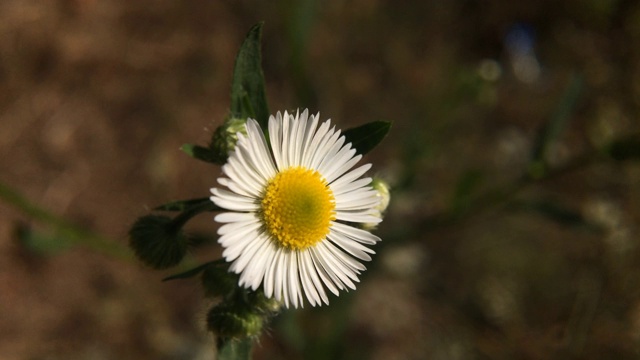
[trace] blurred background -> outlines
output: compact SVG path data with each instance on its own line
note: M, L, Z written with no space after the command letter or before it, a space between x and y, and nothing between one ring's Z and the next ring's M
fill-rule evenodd
M229 92L234 58L248 29L264 19L263 63L271 112L307 107L345 128L376 120L394 121L391 133L365 160L393 187L391 206L377 233L384 239L357 290L332 299L329 307L281 312L254 348L255 359L640 359L640 165L605 153L612 143L640 132L640 2L613 0L511 2L459 0L445 1L205 1L2 0L0 4L0 178L3 198L0 202L0 359L210 359L216 342L205 328L208 305L197 279L161 283L168 272L150 271L128 255L126 232L135 219L166 201L207 196L220 170L190 158L178 149L184 143L205 144L229 110ZM217 226L206 213L190 224L191 231L213 234ZM200 262L220 257L220 249L213 244L193 252Z

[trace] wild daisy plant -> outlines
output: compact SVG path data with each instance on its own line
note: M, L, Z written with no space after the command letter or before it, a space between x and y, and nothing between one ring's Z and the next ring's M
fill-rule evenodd
M261 334L267 320L283 308L300 308L307 303L313 306L329 304L331 295L354 289L380 238L372 232L381 221L390 197L388 187L383 180L365 176L371 164L359 165L361 158L383 139L390 127L389 122L372 122L343 132L317 114L311 114L306 109L269 114L264 87L260 50L261 24L257 24L249 32L236 59L232 85L230 115L214 133L208 147L186 144L182 149L193 158L222 166L222 175L208 197L173 202L156 208L158 212L178 212L176 216L152 214L139 218L130 229L130 244L139 259L152 268L166 269L183 263L189 248L197 245L198 241L183 231L184 224L201 212L217 212L213 219L219 223L218 240L223 249L222 257L166 278L170 280L200 276L206 296L219 299L207 314L207 327L217 335L219 359L249 358L253 340Z

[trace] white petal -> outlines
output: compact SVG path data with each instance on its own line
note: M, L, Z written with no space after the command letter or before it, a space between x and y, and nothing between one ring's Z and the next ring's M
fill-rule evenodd
M222 198L231 201L247 203L256 203L258 199L256 198L246 196L229 191L225 189L216 188L212 188L211 193L216 197Z
M307 250L310 252L314 267L322 281L333 294L337 296L339 295L339 289L342 290L343 286L341 282L333 275L329 275L323 265L321 259L320 261L321 256L319 255L317 246ZM334 277L335 279L336 282L334 282Z
M308 168L313 168L311 163L314 157L320 143L325 137L330 127L330 121L325 121L327 122L322 123L316 132L314 127L312 131L312 138L307 147L303 158L301 164ZM316 121L318 120L316 117Z
M333 187L339 187L344 185L350 183L361 176L367 171L371 168L372 164L365 164L351 171L340 177L330 184Z
M302 144L301 153L301 158L298 165L308 168L307 160L310 152L311 144L314 135L316 130L319 119L319 113L315 116L311 115L310 119L307 121L307 125L304 131L304 140Z
M336 211L336 219L348 222L365 223L378 223L382 221L380 218L371 214L360 212Z
M220 232L217 232L221 235L218 241L221 245L227 248L245 240L245 238L254 239L258 237L260 228L259 226L252 225L239 229L236 231L224 234L220 234Z
M275 270L280 257L283 251L283 248L276 247L272 258L268 260L267 267L264 279L264 286L263 288L266 296L270 298L274 296L275 276Z
M290 143L293 145L290 150L290 156L289 161L292 166L299 166L301 161L302 153L302 148L304 140L304 134L308 118L308 110L305 109L302 114L297 113L296 116L297 120L292 125L292 137Z
M226 213L221 213L214 217L214 221L222 223L227 223L241 221L247 221L255 219L255 214L251 213L228 212L224 212Z
M318 275L318 271L312 260L311 253L307 251L302 252L301 262L306 270L307 277L312 281L311 287L318 291L317 293L325 304L329 303L326 293ZM319 300L316 296L316 301L318 305L321 305Z
M243 284L255 291L259 287L262 282L267 269L267 261L272 258L275 251L275 246L271 240L263 236L259 241L261 241L260 246L253 255L252 259L242 273L240 281L245 283Z
M229 239L229 235L223 236L218 240L221 244L225 243L225 248L222 254L226 261L230 262L235 260L239 258L245 250L248 247L252 246L256 239L259 234L256 233L245 236L238 236L232 239ZM237 264L236 267L233 263L229 270L237 269ZM238 274L241 269L238 271L234 271Z
M372 179L370 178L363 178L355 181L337 186L334 184L329 185L335 197L336 196L353 191L366 187L367 190L371 188L366 186L371 183Z
M376 192L371 191L370 193L359 193L355 192L348 194L343 194L336 198L336 210L348 210L369 209L373 208L379 204L380 200Z
M331 231L335 231L347 236L352 239L361 243L373 245L382 240L377 236L365 230L357 228L347 225L336 222L332 222L331 227Z
M231 265L230 270L231 270L238 274L248 269L245 269L249 263L254 257L256 253L265 243L265 239L257 234L255 234L241 250L241 254L240 255L235 262ZM234 249L234 245L226 247L225 252Z
M281 151L282 167L279 169L281 170L285 169L291 166L289 159L289 153L291 145L290 130L292 117L286 110L283 116L283 120L281 126L282 136Z
M309 253L306 251L302 251L298 253L299 257L300 280L302 288L310 304L313 306L319 305L321 302L318 293L312 280L309 272L315 270L308 269L308 265L304 258Z
M251 177L242 167L237 165L237 160L233 160L229 157L229 162L222 167L223 172L233 181L229 184L229 188L233 191L241 194L255 197L259 196L262 189L262 184ZM236 188L243 190L240 192L234 189L230 184L234 184Z
M339 135L336 133L334 128L329 128L324 134L318 141L312 149L313 153L309 159L309 167L312 168L317 169L320 164L325 157L328 151ZM328 121L324 123L328 125Z
M328 155L317 169L321 173L324 175L327 180L329 179L333 180L335 177L333 176L335 171L346 163L354 157L356 150L350 148L350 144L347 145L337 149L339 150L336 153L331 155ZM342 139L344 140L344 136Z
M269 138L273 155L277 169L281 170L283 169L282 150L282 133L281 129L282 125L282 116L279 111L275 117L271 116L269 120L268 126L269 132Z
M352 289L355 289L355 284L351 281L353 280L357 281L357 275L350 269L343 264L336 256L333 251L335 248L333 244L327 241L320 243L318 247L323 256L323 259L329 267L335 276L337 276L343 284Z
M289 306L288 286L286 285L287 280L286 276L287 272L288 257L290 256L290 251L283 251L280 255L277 262L275 269L275 299L284 301L286 307L288 308Z
M317 169L321 168L326 161L331 161L342 145L345 141L344 137L340 137L340 130L336 131L333 129L326 135L331 135L328 139L320 144L313 159L311 163L312 168Z
M253 162L256 164L260 172L265 179L270 179L276 174L276 168L274 163L263 132L260 128L258 123L252 119L247 122L247 130L253 141L250 142L249 153Z
M262 225L260 220L254 218L254 219L246 221L227 223L220 227L217 231L218 235L223 235L230 234L241 231L258 230Z
M215 205L227 210L240 211L255 211L259 209L259 205L254 203L248 203L230 200L222 198L216 197L215 196L210 198Z
M288 273L288 285L289 291L288 291L291 302L295 309L298 307L298 302L300 295L298 276L298 263L297 259L298 251L291 251L289 256Z
M337 245L352 255L356 257L361 260L367 261L371 261L371 258L368 253L372 254L376 253L374 251L347 237L339 233L334 231L329 234L327 237ZM359 270L365 270L364 266L360 264L360 266L355 267Z
M351 149L343 155L342 159L336 161L335 165L329 169L324 173L327 182L331 182L341 176L347 171L353 167L362 157L362 155L353 156L355 153L355 149Z

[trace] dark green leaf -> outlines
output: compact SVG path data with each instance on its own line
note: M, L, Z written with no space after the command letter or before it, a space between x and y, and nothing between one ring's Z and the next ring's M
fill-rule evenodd
M347 143L351 143L358 153L364 155L370 151L382 141L389 131L392 123L384 121L374 121L357 127L346 130L343 134L345 137Z
M218 349L217 360L249 360L251 357L251 353L253 342L252 338L245 338L240 340L232 339L220 339L218 345Z
M199 274L205 270L209 266L214 264L216 265L220 264L224 264L224 259L219 259L217 260L208 262L186 271L165 277L162 281L168 281L178 279L184 279L193 277Z
M205 206L206 204L210 204L215 208L211 211L217 210L221 210L218 208L211 202L210 198L206 197L204 198L200 198L185 200L176 201L164 204L153 209L159 211L184 211L191 208L196 207Z
M231 113L233 118L238 118L243 119L248 117L255 118L263 129L267 128L269 113L267 103L263 72L261 66L261 45L262 23L258 23L251 28L242 45L236 58L234 69L231 91Z
M220 165L224 164L224 160L226 159L226 154L223 158L213 150L209 148L200 146L192 144L184 144L180 149L193 158L203 161Z

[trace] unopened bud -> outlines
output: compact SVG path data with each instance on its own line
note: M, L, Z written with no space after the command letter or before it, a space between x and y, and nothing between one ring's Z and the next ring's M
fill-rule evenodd
M129 232L130 247L134 250L135 255L148 266L158 269L163 269L171 267L179 263L185 257L187 250L187 242L185 237L179 227L175 226L172 219L166 216L148 215L138 219L131 228Z
M246 134L246 119L233 118L229 118L225 123L217 128L213 135L209 148L213 150L217 158L217 163L224 164L228 158L228 154L234 150L238 139L237 134L238 132Z
M263 291L258 290L256 291L249 291L248 296L247 295L249 306L250 306L265 314L273 314L278 312L282 308L282 303L274 298L270 298L265 295Z
M379 200L378 205L374 209L377 216L381 218L383 217L389 204L390 200L390 196L389 185L383 180L379 178L374 178L370 186L377 192L377 196ZM371 230L376 229L377 223L366 223L362 224L362 228L366 230Z
M374 178L371 184L372 188L377 191L377 195L381 200L376 208L381 214L385 213L390 201L390 196L389 185L383 180L379 178Z
M236 309L225 303L223 303L212 308L207 315L207 325L209 330L221 337L235 339L260 336L264 321L264 316L245 309Z

